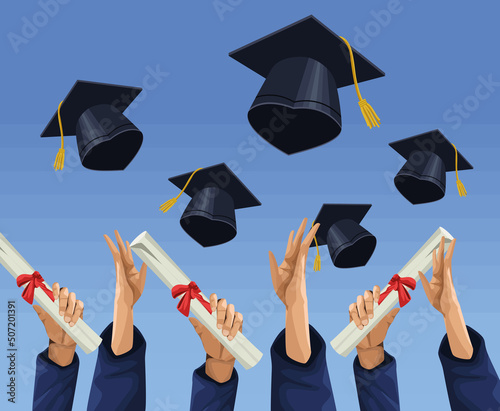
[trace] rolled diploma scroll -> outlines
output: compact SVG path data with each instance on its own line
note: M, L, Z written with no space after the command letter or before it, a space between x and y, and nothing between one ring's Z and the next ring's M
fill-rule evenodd
M42 289L36 288L34 294L34 299L78 345L87 355L96 350L103 340L81 319L72 327L64 321L63 316L59 316L59 305L57 301L53 302ZM26 274L33 274L35 270L31 267L5 237L0 232L0 262L11 274L16 280L19 275ZM45 281L44 283L51 292L52 289Z
M379 322L383 318L392 310L399 301L398 292L394 289L380 305L375 304L374 309L374 318L369 320L369 324L361 330L352 322L331 341L332 348L339 354L345 357L358 345ZM446 230L440 227L421 248L398 273L400 277L411 277L419 281L418 270L425 274L432 266L432 252L440 246L441 237L445 236L445 252L453 238ZM387 286L380 292L382 293L389 287Z
M165 252L147 232L142 232L132 243L130 247L165 284L171 289L177 285L185 285L189 284L191 280L185 274ZM236 359L245 369L249 369L256 365L263 355L242 333L238 331L234 339L230 341L222 335L222 330L217 329L216 318L216 313L211 314L207 310L198 300L194 299L190 303L190 309L192 313L217 339ZM201 292L200 294L203 298L208 300Z

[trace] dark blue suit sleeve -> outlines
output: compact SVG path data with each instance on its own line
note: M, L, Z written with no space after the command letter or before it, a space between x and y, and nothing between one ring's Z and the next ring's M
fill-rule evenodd
M326 348L324 340L314 328L310 325L311 356L307 363L302 364L291 359L286 355L285 336L285 329L278 335L271 348L272 376L271 410L336 410L333 394L326 361Z
M191 403L190 409L193 411L232 411L234 408L238 383L238 374L234 368L230 380L224 383L219 383L211 379L205 372L205 364L194 371L193 376Z
M363 368L360 363L357 356L354 361L354 372L359 403L361 411L396 411L400 410L396 367L396 359L384 351L385 356L384 360L380 365L370 370Z
M473 347L473 357L469 360L464 360L454 357L451 351L447 335L443 339L439 349L439 357L441 361L444 373L450 404L453 411L464 410L472 411L476 410L480 411L487 410L496 411L500 410L500 383L496 372L491 362L486 349L485 342L481 335L471 328L467 327L468 331Z
M72 363L66 367L62 367L53 362L48 356L48 349L39 354L36 361L36 369L33 406L34 411L56 410L65 411L70 411L72 407L76 385L79 366L79 360L77 354L75 353Z
M145 363L146 342L139 330L134 326L134 340L132 349L123 355L117 356L113 353L111 347L112 323L101 333L102 342L98 350L98 355L88 405L88 411L100 410L107 411L113 410L130 411L138 411L145 410L146 398Z

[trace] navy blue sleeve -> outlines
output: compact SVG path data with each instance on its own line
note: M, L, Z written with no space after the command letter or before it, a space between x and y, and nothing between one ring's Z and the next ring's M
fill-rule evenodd
M208 377L205 371L205 364L194 371L193 376L191 403L190 409L193 411L232 411L234 408L238 383L238 374L234 368L231 378L226 383L219 383Z
M66 367L62 367L53 362L48 356L48 349L39 354L36 361L36 370L33 403L33 411L40 411L51 410L70 411L72 407L76 385L79 366L79 360L77 354L75 353L72 363Z
M354 372L359 403L361 411L400 411L397 375L395 358L384 351L384 361L376 367L370 370L363 368L360 363L357 356L354 361Z
M146 400L145 355L146 349L146 341L138 329L134 326L133 346L131 350L123 355L117 356L111 350L112 322L101 334L102 342L98 350L98 355L88 405L88 411L100 410L107 411L113 410L130 411L138 411L145 410Z
M314 328L310 325L311 356L307 363L303 364L295 361L288 357L286 353L285 336L285 329L278 335L271 348L272 376L271 410L336 410L333 394L326 361L326 348L324 340Z
M468 332L473 346L473 355L471 359L467 360L459 359L453 356L449 343L447 335L442 340L439 350L439 357L441 361L444 373L451 409L455 411L462 410L474 411L475 410L489 410L496 411L500 410L500 383L496 372L491 362L486 349L485 342L481 335L471 328L467 327Z

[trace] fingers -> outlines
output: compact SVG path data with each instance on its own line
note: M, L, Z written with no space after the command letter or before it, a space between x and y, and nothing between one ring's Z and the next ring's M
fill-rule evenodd
M217 300L218 302L217 295L214 293L213 292L210 296L209 301L210 299L210 304L212 311L212 313L216 310L217 306Z
M354 303L349 306L350 321L351 319L359 329L363 329L363 325L361 324L361 320L360 320L357 308L357 304L355 303Z
M84 303L80 300L76 300L76 303L74 312L70 319L69 325L72 327L77 323L78 319L83 318Z
M366 290L364 294L366 313L369 319L372 319L374 316L373 311L374 313L374 296L372 291L368 290Z
M363 296L359 295L357 298L357 308L359 316L361 323L363 326L368 325L368 317L365 306L365 300Z
M304 218L297 232L297 234L294 239L293 244L294 250L300 243L301 245L303 235L307 224L307 218Z
M229 333L228 339L229 341L233 340L236 335L238 331L242 332L243 316L240 312L236 312L234 316L234 321L231 329Z
M307 249L309 249L310 246L320 226L319 222L318 224L315 224L311 230L310 230L302 244L303 247Z
M287 244L286 253L290 252L293 244L294 231L292 230L289 235L289 238Z
M76 305L76 295L74 292L70 292L68 297L67 304L64 314L64 322L69 323L74 312Z
M119 230L114 230L115 235L119 249L120 252L122 256L125 256L127 253L127 251L124 244L122 239L118 231Z
M223 324L222 331L223 336L229 336L229 334L233 324L235 312L235 309L233 304L229 304L227 307L226 312L226 317Z
M226 317L227 303L226 299L222 299L218 302L217 307L217 327L218 329L222 329L224 322Z
M112 240L106 235L104 235L105 240L112 254L114 259L120 258L119 257L119 252Z
M55 282L52 287L52 290L55 301L56 300L59 298L60 288L59 283Z
M375 303L378 303L380 297L380 293L381 291L379 286L377 285L375 285L373 291L373 298Z
M456 241L456 239L453 239L450 244L450 245L446 254L445 260L449 263L451 264L451 262L453 255L454 250ZM444 240L444 237L443 238Z
M67 288L63 287L60 291L59 298L59 315L63 316L66 310L68 300L69 296L69 292Z
M442 237L441 238L440 243L438 251L438 263L440 264L443 262L444 258L444 250L445 240L444 236Z

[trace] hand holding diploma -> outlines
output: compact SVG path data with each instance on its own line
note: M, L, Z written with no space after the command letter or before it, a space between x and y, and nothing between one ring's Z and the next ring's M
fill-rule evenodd
M191 317L189 320L200 338L206 353L205 373L211 378L219 383L224 383L230 379L234 368L235 358L208 330L198 319ZM210 304L212 312L216 313L217 321L217 328L222 330L222 334L230 341L234 339L238 331L242 333L243 316L240 312L235 312L235 308L233 304L227 304L226 298L218 300L216 294L211 294L210 299Z
M360 363L363 368L370 370L381 364L384 360L384 347L383 343L389 328L399 311L399 308L394 308L382 319L356 347ZM357 297L357 301L349 306L349 312L350 322L354 321L355 325L361 330L368 325L370 320L374 318L374 305L379 303L380 295L380 287L376 285L372 291L366 290L364 294Z
M41 306L35 305L33 307L43 324L45 328L49 340L48 357L55 363L62 367L67 366L72 363L76 347L76 343ZM78 320L83 318L84 303L80 300L77 300L74 292L70 292L66 287L61 288L57 282L53 284L52 289L54 300L59 302L59 314L70 327L74 327Z

